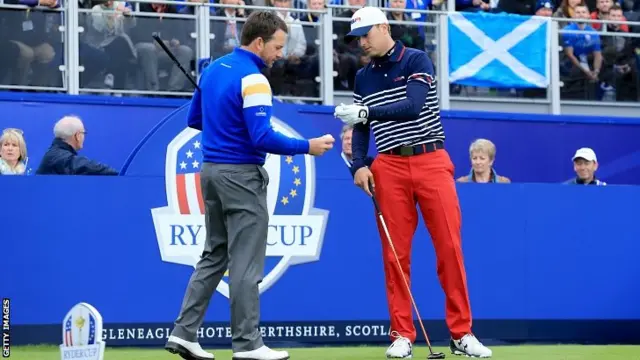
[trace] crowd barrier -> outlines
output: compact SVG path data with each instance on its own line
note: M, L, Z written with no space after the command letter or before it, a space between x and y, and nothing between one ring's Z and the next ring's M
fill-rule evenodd
M65 102L35 96L28 102L1 102L2 128L9 119L19 119L37 160L51 137L51 125L60 114L72 112L82 115L87 124L86 154L119 167L122 177L0 176L4 203L2 235L0 239L0 295L11 299L12 344L60 343L61 322L69 308L82 300L96 306L105 321L103 337L109 346L162 346L176 317L192 267L201 250L203 229L194 183L186 181L184 190L176 184L176 169L188 149L197 147L199 133L184 128L185 103L118 99L111 103L90 103L80 95ZM556 183L571 176L571 155L577 146L595 144L604 161L636 157L639 125L628 119L593 119L543 116L515 119L499 114L448 113L444 117L449 139L446 144L457 163L464 164L469 140L478 135L498 140L498 170L522 182L509 184L458 184L463 220L462 234L475 331L485 342L537 342L637 343L640 330L639 288L635 285L640 267L631 257L640 251L640 229L634 224L640 211L640 186L612 184L604 187L570 186ZM271 223L265 279L261 287L263 331L269 343L322 344L387 343L389 328L380 245L372 202L354 185L338 149L317 158L271 156L267 166L270 173L269 200ZM435 259L427 230L421 221L414 240L412 265L414 295L433 341L440 343L449 339L444 322L444 299L435 271ZM295 106L275 103L274 125L282 131L307 137L329 132L338 137L341 125L324 107ZM226 276L214 295L200 335L204 346L228 346L230 341ZM637 185L638 169L620 168L617 176ZM563 141L541 142L556 131ZM179 205L180 190L187 199L186 207ZM299 196L289 196L294 188Z
M196 78L205 62L228 53L232 47L224 36L229 24L223 10L241 8L235 5L159 0L139 0L130 2L126 11L91 6L80 8L77 2L69 1L58 7L27 7L28 0L12 0L0 5L0 31L11 35L2 44L8 50L0 59L0 89L62 92L73 94L118 94L128 96L189 96L193 88L154 45L151 34L158 34L168 42L182 65ZM426 50L435 63L442 108L448 110L450 99L473 97L486 99L507 98L514 102L549 104L549 113L560 114L561 105L583 101L602 104L616 102L625 106L640 106L637 41L639 22L626 21L632 32L615 32L606 26L622 23L610 20L585 20L587 24L603 26L604 31L589 32L565 29L568 19L530 17L503 13L475 13L383 8L387 11L405 11L406 20L391 20L394 35L408 46ZM348 95L353 89L354 70L368 61L352 49L346 49L340 38L349 22L349 6L330 4L326 9L312 10L298 7L288 9L293 17L301 19L290 26L291 36L305 41L293 53L300 61L284 62L268 72L275 95L284 100L311 103L333 104L336 95ZM564 54L565 38L583 34L601 43L604 62L599 80L592 83L573 67ZM158 13L151 9L151 3L176 6L175 13ZM245 19L239 17L233 26L239 34ZM271 7L245 6L244 11L275 9ZM17 40L34 51L29 52L11 44ZM34 31L27 31L20 26L35 27ZM104 25L114 21L113 29ZM638 17L627 13L629 20Z

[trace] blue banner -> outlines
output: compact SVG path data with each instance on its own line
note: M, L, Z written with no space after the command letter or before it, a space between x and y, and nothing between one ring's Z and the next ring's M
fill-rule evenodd
M548 34L550 22L549 18L501 13L469 12L456 12L448 15L449 51L449 79L451 83L472 86L503 88L546 88L549 84L549 63L550 59Z
M498 173L508 177L515 182L561 183L575 176L571 159L576 150L585 146L593 148L598 156L599 164L597 175L609 184L640 184L640 150L637 143L640 138L640 118L599 117L562 115L518 114L461 111L442 111L443 124L447 136L446 147L455 166L455 177L466 175L470 172L469 146L475 138L486 138L494 142L497 148L495 166ZM150 148L139 148L155 127L164 127L162 120L171 114L179 119L178 126L182 126L187 110L179 107L187 103L183 100L143 99L56 95L28 95L0 94L0 111L4 116L0 117L0 128L17 127L23 129L28 148L31 167L35 169L52 140L54 123L65 114L77 114L82 118L88 132L84 148L81 154L106 163L129 175L142 176L165 176L166 152L156 153ZM275 116L309 137L329 133L339 140L341 122L333 117L333 108L328 106L310 106L274 103ZM152 152L146 157L152 166L126 169L126 164L132 160L134 149L137 157L142 152ZM157 136L165 130L168 142L179 130L166 128L153 133ZM335 150L325 156L340 159L339 141ZM371 140L371 154L376 153Z
M102 336L108 345L163 345L178 311L193 265L203 245L202 213L197 187L186 182L198 172L183 170L197 167L198 133L185 128L184 108L155 110L173 114L158 122L143 118L148 108L111 109L122 116L105 125L107 109L96 105L96 111L59 104L40 105L40 112L53 105L59 114L74 109L84 112L90 133L100 125L122 137L120 141L105 142L97 132L92 153L110 157L124 177L0 176L4 202L11 205L3 213L4 230L0 239L0 296L11 298L13 344L41 343L60 344L64 316L71 307L81 301L96 306L105 322ZM612 185L601 187L517 183L513 184L459 184L464 255L476 334L487 341L637 342L640 329L640 287L634 285L640 272L640 262L622 260L640 251L640 227L635 225L640 208L640 187ZM380 242L372 202L355 185L337 149L318 158L273 156L267 166L272 183L268 202L271 224L264 283L261 287L263 333L269 341L323 344L388 343L388 318ZM571 174L570 154L584 142L600 144L605 162L612 160L618 175L638 179L637 125L558 124L541 117L538 122L503 121L451 112L447 121L453 157L466 161L469 138L488 134L498 142L498 167L523 177L558 168L555 179ZM427 228L420 222L413 242L412 285L417 304L435 343L449 339L444 320L444 299L435 269L435 259ZM337 137L342 125L324 108L276 105L273 124L282 131L307 138L328 132ZM229 345L227 279L215 291L199 337L204 346ZM45 120L24 118L27 134L49 141L50 129L36 127ZM542 152L538 140L558 131ZM125 127L140 117L140 124Z

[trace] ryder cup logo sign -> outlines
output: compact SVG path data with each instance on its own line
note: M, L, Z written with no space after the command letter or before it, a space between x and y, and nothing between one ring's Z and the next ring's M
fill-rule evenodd
M103 323L102 318L98 311L92 306L86 303L79 303L70 310L65 317L62 326L62 337L63 343L60 345L61 359L92 360L102 360L104 357L105 344L102 340L102 331Z
M266 291L285 273L289 266L317 261L320 256L328 212L313 207L315 191L315 170L313 157L309 155L285 156L268 154L264 168L268 171L267 204L270 218L268 230L265 269L266 274L259 286L260 293ZM200 171L202 164L202 136L200 131L187 127L170 142L167 149L165 177L166 184L167 206L151 210L162 261L195 267L201 256L206 240L205 215L205 205L200 184ZM287 136L301 138L295 131L276 118L272 118L273 128ZM228 273L226 273L216 290L229 298Z

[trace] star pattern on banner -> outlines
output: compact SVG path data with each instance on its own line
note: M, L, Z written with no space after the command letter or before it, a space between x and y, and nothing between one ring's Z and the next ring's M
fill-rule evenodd
M296 188L302 185L301 179L299 177L295 177L293 182L293 186L290 190L287 196L283 196L280 201L285 206L290 203L290 198L292 199L298 196ZM285 161L288 165L292 165L291 170L294 174L299 174L300 170L299 166L293 165L294 161L293 156L286 156Z

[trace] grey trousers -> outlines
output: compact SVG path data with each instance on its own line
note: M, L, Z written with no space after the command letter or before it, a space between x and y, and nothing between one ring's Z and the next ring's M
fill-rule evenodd
M269 179L266 170L260 165L233 165L204 163L201 172L201 186L206 209L205 219L206 229L206 241L201 259L198 263L190 279L172 335L191 342L197 341L197 333L202 324L211 298L225 271L229 268L229 291L231 314L232 346L234 352L255 350L264 344L259 330L260 312L259 290L258 284L262 281L266 251L268 221L269 217L266 198Z

